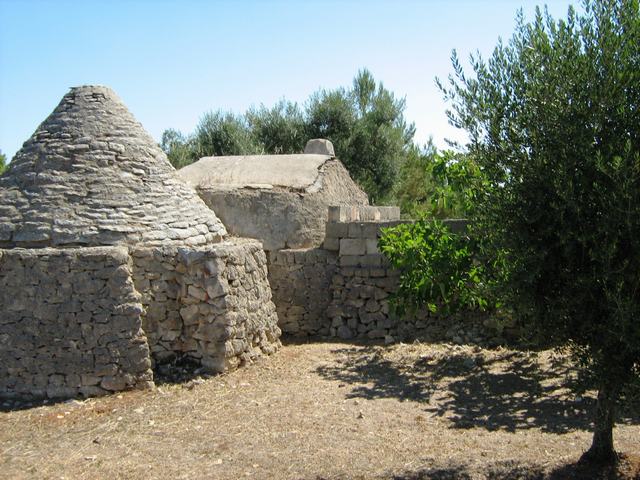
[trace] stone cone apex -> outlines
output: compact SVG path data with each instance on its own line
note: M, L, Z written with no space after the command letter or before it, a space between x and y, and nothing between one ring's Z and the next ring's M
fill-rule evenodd
M163 152L112 90L101 86L73 87L14 157L7 172L0 178L0 247L90 246L119 244L128 245L157 245L167 243L198 245L219 241L227 233L224 225L198 196L194 189L181 180Z

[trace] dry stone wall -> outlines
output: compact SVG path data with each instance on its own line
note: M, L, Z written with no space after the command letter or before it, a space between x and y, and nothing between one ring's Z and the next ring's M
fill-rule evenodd
M125 248L108 247L78 249L0 250L0 305L4 306L0 318L0 398L65 398L81 395L97 395L129 388L144 388L152 385L152 375L147 340L141 328L142 305L133 285L128 253Z
M378 249L378 242L382 229L403 224L398 207L351 206L329 207L323 248L281 250L268 253L269 278L277 310L280 327L284 333L299 337L314 336L340 337L344 339L363 338L391 341L408 339L447 340L457 342L482 342L493 335L483 316L467 312L458 318L435 316L424 310L400 317L392 311L390 299L397 289L400 273L392 268ZM465 228L465 221L451 220L446 221L455 232Z
M194 359L213 372L222 372L252 360L261 355L273 353L279 346L280 331L267 277L266 255L258 241L237 239L206 247L171 247L139 248L132 252L135 269L134 276L137 289L142 292L142 301L146 312L143 318L144 329L148 336L153 358L156 362L163 363L181 355Z
M297 336L329 335L330 331L326 319L326 310L332 299L331 288L332 279L336 269L337 253L317 248L282 250L268 253L269 280L277 310L280 328L285 333Z
M130 254L126 247L98 247L67 249L22 249L0 250L0 303L3 307L0 323L0 398L14 399L60 398L97 395L132 388L145 388L153 385L152 360L162 362L184 355L195 360L211 372L222 372L276 351L280 345L276 311L268 284L266 255L258 241L235 240L203 247L156 247L135 249Z
M471 342L481 343L491 338L496 344L500 342L482 315L466 312L458 317L439 317L424 310L400 317L393 313L389 300L398 287L399 272L392 268L378 249L378 241L382 229L404 223L399 218L399 210L395 207L332 207L329 211L329 222L326 229L325 248L338 254L338 264L331 283L332 300L326 312L330 336L346 339L355 338L383 339L390 341L420 338L428 340L448 340L457 343ZM446 221L454 231L462 231L467 223L463 220Z
M389 297L396 288L399 274L389 266L378 249L377 242L381 228L394 226L400 223L398 209L369 207L365 208L329 208L329 222L326 228L325 248L336 251L338 255L338 266L331 282L332 301L327 310L330 336L346 339L355 338L384 338L389 336L398 335L398 321L390 314Z

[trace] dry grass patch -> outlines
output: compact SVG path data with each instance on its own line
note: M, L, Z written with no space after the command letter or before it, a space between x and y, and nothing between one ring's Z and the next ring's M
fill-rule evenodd
M595 473L573 464L590 443L589 421L593 397L575 398L566 387L574 377L565 359L550 352L533 353L441 344L413 344L388 346L318 343L286 345L279 353L256 364L227 375L163 385L152 391L127 393L83 401L74 401L0 413L0 473L8 478L81 478L344 479L486 479L594 478ZM631 456L618 473L600 472L600 478L633 478L637 473L640 421L629 412L615 431L617 447Z

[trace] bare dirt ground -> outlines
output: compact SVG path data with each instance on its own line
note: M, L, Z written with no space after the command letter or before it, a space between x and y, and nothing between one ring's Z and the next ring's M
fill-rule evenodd
M443 344L358 345L335 343L288 344L277 354L258 363L226 375L204 379L197 377L182 383L165 383L151 391L128 392L107 397L24 408L9 407L0 412L0 478L103 479L203 479L384 479L407 480L430 479L491 479L640 478L640 419L628 411L614 432L617 449L628 454L618 471L595 471L575 463L590 443L590 416L594 403L593 396L575 397L566 389L573 377L566 360L548 351L536 353Z

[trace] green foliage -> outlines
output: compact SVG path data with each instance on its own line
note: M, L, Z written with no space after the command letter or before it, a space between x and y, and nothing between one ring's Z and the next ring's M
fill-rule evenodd
M399 100L381 84L376 87L374 79L367 70L362 70L354 80L351 95L354 101L357 120L351 135L349 157L344 161L357 180L361 182L366 190L374 200L381 200L390 193L396 179L399 167L403 162L411 145L416 128L412 125L407 125L404 119L405 99Z
M357 74L350 89L321 90L312 95L303 108L283 99L272 108L262 106L258 109L252 109L240 116L229 113L217 112L208 113L200 121L193 136L186 137L172 130L168 130L167 142L163 138L162 147L177 168L204 156L261 153L279 154L301 152L309 138L326 138L332 141L337 157L341 159L355 180L362 185L373 203L387 200L397 179L399 169L411 151L414 132L414 125L407 125L403 115L405 104L403 99L399 100L381 84L377 84L369 71L363 70Z
M175 168L181 168L192 163L205 156L238 155L254 154L263 152L260 145L254 140L245 117L238 117L231 113L217 111L204 114L197 126L194 134L187 136L174 129L168 129L163 132L160 146L167 156L169 160Z
M0 174L1 174L5 171L6 167L6 155L0 151Z
M393 266L401 272L398 290L393 299L393 304L400 315L426 306L430 311L445 314L450 314L462 309L486 309L489 305L482 284L483 273L482 266L474 261L475 244L464 234L453 233L445 224L438 220L420 220L413 223L407 223L383 230L379 243L381 250Z
M276 154L289 154L302 152L307 141L304 115L298 104L282 100L269 110L264 105L257 109L252 109L245 113L249 130L255 144L260 145L265 152Z
M373 203L386 203L396 181L400 167L405 161L413 147L414 125L406 123L403 113L405 108L405 99L398 99L380 83L377 84L370 72L365 69L358 72L350 90L321 91L313 95L308 104L308 126L309 138L327 138L332 141L337 155L343 162L350 173L362 186L369 195Z
M394 190L393 197L394 202L400 206L403 214L411 218L466 218L473 206L475 193L482 179L480 171L468 155L451 151L440 151L430 142L420 150L416 147L412 148L400 170Z
M350 140L356 120L350 94L343 87L332 91L319 91L312 95L306 104L306 129L308 138L325 138L332 141L337 156L346 164L345 155L349 156L350 148ZM352 168L347 167L352 173Z
M586 0L583 16L570 9L566 20L555 21L545 12L538 10L533 23L525 23L520 15L514 36L507 44L499 43L489 59L471 57L472 76L465 74L454 52L453 58L454 74L442 88L453 107L449 114L453 124L465 129L471 135L468 150L481 171L485 182L473 209L475 235L482 240L484 264L502 267L492 270L502 281L504 298L541 333L561 345L568 345L599 390L599 408L590 456L603 460L614 458L611 436L613 405L624 387L638 379L640 368L640 172L640 14L637 0Z
M255 141L251 133L246 117L237 116L229 112L216 111L206 113L200 120L196 128L194 139L194 158L198 159L207 156L242 155L260 153L261 147Z
M178 131L172 129L168 129L163 132L161 140L161 148L166 153L169 160L175 168L180 168L194 162L194 151L193 140L186 137Z

